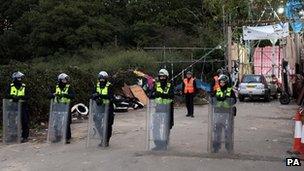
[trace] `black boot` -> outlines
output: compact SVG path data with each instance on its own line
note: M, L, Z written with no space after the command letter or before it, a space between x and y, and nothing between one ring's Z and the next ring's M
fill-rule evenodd
M104 145L103 143L102 140L98 146L101 147L109 147L109 141L106 141Z
M70 139L67 139L65 143L66 144L70 144L70 142L71 144Z
M22 138L21 143L25 143L28 142L28 138Z
M152 148L153 151L157 151L161 150L162 144L160 140L155 140L154 142L155 146L156 147Z
M52 140L52 143L57 143L61 141L61 136L55 136L55 139Z
M217 142L214 142L213 145L213 151L211 152L216 153L218 153L219 149L221 148L221 144Z
M105 147L109 147L109 141L106 141L105 143Z

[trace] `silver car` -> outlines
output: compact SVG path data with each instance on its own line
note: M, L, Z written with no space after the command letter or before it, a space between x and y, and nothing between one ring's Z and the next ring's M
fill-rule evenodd
M267 82L264 76L262 75L255 75L251 74L249 75L244 75L238 89L238 96L240 101L244 101L245 98L248 97L252 99L257 99L262 98L266 101L270 101L270 90L268 86Z

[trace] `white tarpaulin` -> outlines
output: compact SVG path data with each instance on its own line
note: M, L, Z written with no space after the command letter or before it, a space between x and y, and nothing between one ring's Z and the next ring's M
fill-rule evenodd
M246 40L257 40L270 39L274 40L283 38L288 36L289 34L289 27L288 23L282 23L280 24L264 26L260 26L254 27L243 26L243 39Z

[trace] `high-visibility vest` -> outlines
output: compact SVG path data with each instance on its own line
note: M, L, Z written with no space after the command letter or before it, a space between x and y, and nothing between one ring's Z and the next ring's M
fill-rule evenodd
M167 83L167 87L166 85L165 90L162 89L161 84L162 83L158 82L156 84L156 92L158 92L164 94L169 94L169 91L171 87L171 83ZM157 104L169 104L174 100L170 99L164 99L160 97L159 97L155 99Z
M59 86L60 85L56 85L56 89L55 94L58 95L67 95L69 90L70 85L68 83L63 89L62 91ZM62 98L55 97L54 101L58 103L60 103L69 104L71 100L70 99L65 97L60 97Z
M213 78L215 82L213 89L215 91L219 90L217 89L220 88L219 81L219 77L218 76L214 76Z
M98 81L96 88L96 92L99 94L104 95L108 95L109 91L108 88L109 90L109 86L112 84L109 82L107 82L105 87L103 88L100 87L100 83ZM102 99L104 105L105 104L109 104L111 102L107 99Z
M219 89L218 87L216 94L217 97L225 97L223 96L227 97L230 97L231 95L232 89L233 88L229 87L223 92L220 87Z
M15 86L13 82L10 86L10 95L12 96L16 96L20 97L25 96L25 84L22 84L22 85L18 90Z
M231 97L232 88L228 87L224 92L220 89L222 88L218 88L216 94L217 97ZM217 101L217 102L216 106L219 107L227 108L231 107L231 104L226 100L222 101Z
M184 91L185 95L187 93L194 93L194 84L193 86L194 82L194 79L192 78L188 81L187 77L185 80L184 78L184 82L183 80L185 87L184 86Z

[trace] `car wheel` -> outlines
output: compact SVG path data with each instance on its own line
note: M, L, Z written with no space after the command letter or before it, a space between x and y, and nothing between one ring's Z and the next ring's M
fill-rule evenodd
M282 93L279 99L280 103L283 105L288 105L290 102L289 94L288 96L286 93Z
M244 101L244 97L241 95L237 96L239 97L239 101L242 102Z

